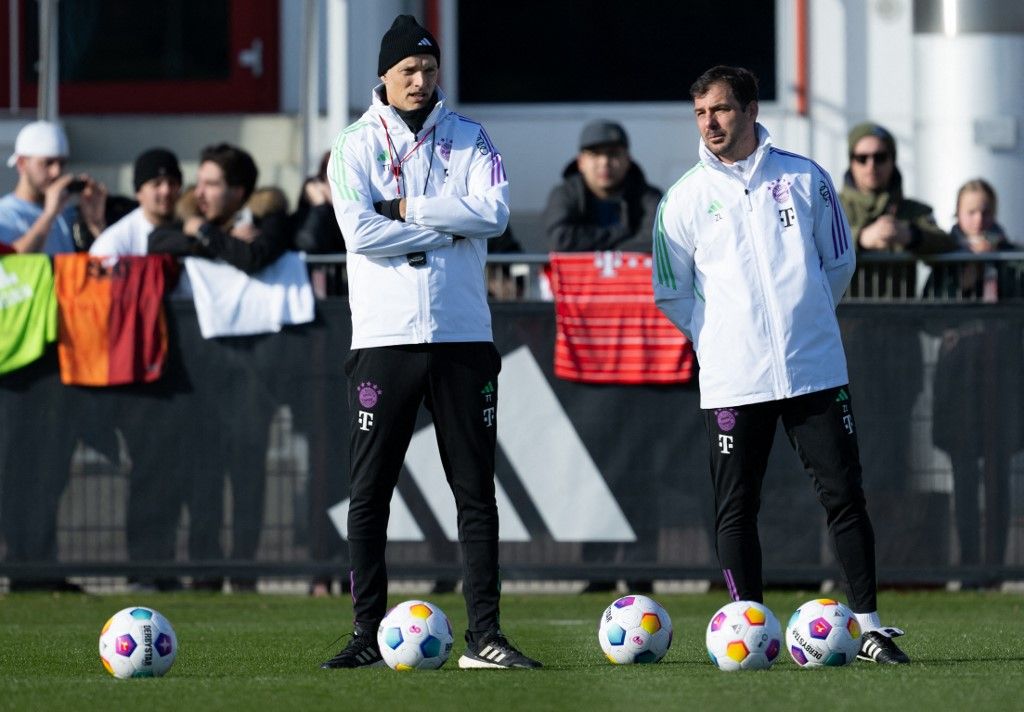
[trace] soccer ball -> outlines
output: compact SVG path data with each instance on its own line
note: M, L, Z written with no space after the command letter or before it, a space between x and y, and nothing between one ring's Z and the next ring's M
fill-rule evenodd
M721 670L728 671L766 669L772 665L781 650L782 640L781 626L775 615L763 604L752 601L738 601L726 604L713 615L706 630L706 645L709 657Z
M378 628L377 638L381 654L386 664L394 670L433 669L441 667L449 657L453 646L454 635L449 620L440 608L428 602L417 600L408 600L397 605L388 612Z
M861 630L854 614L846 605L831 599L815 599L804 604L793 613L787 625L786 642L791 656L796 663L803 667L842 666L854 661L860 649Z
M600 645L607 658L614 664L653 663L660 661L666 654L671 645L673 632L671 619L663 607L651 598L641 595L628 595L613 602L603 613L599 625L598 636Z
M99 655L106 670L116 678L157 677L164 675L172 665L178 651L176 635L169 621L157 611L146 607L136 606L123 609L114 614L103 626L99 639Z

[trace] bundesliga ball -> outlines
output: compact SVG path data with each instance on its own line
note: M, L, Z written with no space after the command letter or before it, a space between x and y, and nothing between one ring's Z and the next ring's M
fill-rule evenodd
M671 645L673 632L671 619L663 607L651 598L641 595L628 595L613 602L604 612L600 620L598 635L600 645L607 658L614 664L653 663L660 661L666 654Z
M106 670L116 678L157 677L164 675L174 662L178 649L175 632L167 619L158 612L150 608L138 606L123 609L112 616L103 626L99 639L99 655Z
M381 654L386 664L394 670L433 669L441 667L449 657L453 646L453 632L448 618L440 608L428 602L416 600L409 600L397 605L388 612L379 627L377 637Z
M712 616L706 631L706 648L711 661L723 671L768 669L772 665L781 650L782 640L781 626L775 615L761 603L750 601L739 601L726 604Z
M854 614L846 605L831 599L815 599L804 604L794 612L788 623L786 633L786 643L793 660L802 667L841 666L854 662L860 649L861 630Z

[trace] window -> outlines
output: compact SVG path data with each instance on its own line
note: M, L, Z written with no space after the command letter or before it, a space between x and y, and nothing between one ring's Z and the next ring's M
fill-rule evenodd
M776 98L775 3L762 0L735 0L727 5L717 2L665 2L661 0L595 0L580 4L565 0L524 0L502 3L469 1L458 2L459 101L463 103L636 102L687 101L689 86L703 71L716 64L742 65L759 75L762 101Z
M163 2L140 2L136 0L79 0L58 3L58 38L60 65L60 101L61 113L271 111L278 110L278 0L167 0ZM39 3L35 0L24 0L21 10L21 105L35 106L37 93L39 44Z

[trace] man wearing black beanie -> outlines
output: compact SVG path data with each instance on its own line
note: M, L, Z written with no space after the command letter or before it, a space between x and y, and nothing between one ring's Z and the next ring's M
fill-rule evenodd
M175 222L175 209L182 186L182 172L177 158L173 152L163 148L152 148L139 155L134 163L133 182L139 207L111 225L99 235L90 248L90 254L105 256L118 255L148 255L148 237L156 228L172 226Z
M410 15L401 15L382 38L378 63L379 80L366 113L337 137L327 171L336 215L348 249L347 266L353 333L346 369L352 412L350 427L350 495L346 537L349 543L355 631L347 646L320 667L329 669L377 666L384 664L376 634L387 605L386 543L389 507L422 402L431 412L445 476L455 496L468 620L465 652L458 661L461 668L535 668L541 665L516 649L499 629L498 519L494 479L500 356L494 347L484 274L488 240L503 234L508 222L508 184L501 158L482 125L450 110L437 83L440 52L435 38Z

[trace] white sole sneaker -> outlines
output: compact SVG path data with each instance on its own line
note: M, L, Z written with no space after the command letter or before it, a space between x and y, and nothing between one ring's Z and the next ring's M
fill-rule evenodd
M462 669L513 669L506 666L481 660L464 655L462 655L458 662L458 667Z

